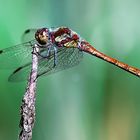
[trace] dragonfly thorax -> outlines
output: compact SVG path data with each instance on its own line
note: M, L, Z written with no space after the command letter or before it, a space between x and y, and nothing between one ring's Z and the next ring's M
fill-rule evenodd
M53 42L59 47L73 48L77 48L76 47L78 48L78 44L79 40L80 40L78 34L70 29L66 27L59 27L61 28L57 28L51 32L53 40L52 38L52 42Z
M38 32L35 33L35 37L39 44L42 45L46 45L48 43L49 37L49 29L47 28L43 28L36 31Z

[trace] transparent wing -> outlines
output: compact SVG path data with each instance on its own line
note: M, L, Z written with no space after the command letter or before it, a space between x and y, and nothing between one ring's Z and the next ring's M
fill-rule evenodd
M79 64L80 63L83 56L82 50L81 52L79 49L75 48L63 48L63 50L58 54L57 59L57 64L54 68L54 59L51 59L47 62L49 63L46 63L42 61L42 63L44 66L39 69L38 73L38 77L44 75L48 75L59 71L73 67Z
M23 34L21 40L23 44L21 44L8 48L1 50L0 51L0 68L15 68L20 66L21 65L25 65L27 63L31 62L31 58L32 46L35 42L35 32L38 30L36 29L27 29Z
M79 64L80 60L82 59L83 53L76 48L60 48L59 50L58 48L57 59L57 64L54 68L54 54L53 54L48 58L50 59L45 58L41 58L39 59L38 72L38 77L39 77L43 75L48 75L52 73L66 69L74 66L78 64ZM12 75L11 76L10 74L9 81L14 82L18 82L20 81L27 80L29 73L31 70L31 63L29 63L25 65L20 67L14 71Z
M25 31L21 37L21 41L22 43L31 41L31 40L35 39L35 34L37 30L38 29L29 29L25 30Z
M29 42L18 45L8 48L1 50L0 51L0 67L1 69L10 68L16 68L27 63L31 62L31 57L32 47L35 41L30 41L32 42Z

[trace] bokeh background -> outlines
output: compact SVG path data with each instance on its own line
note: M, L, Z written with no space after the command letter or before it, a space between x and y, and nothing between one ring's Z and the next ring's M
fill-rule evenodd
M40 78L38 82L36 106L36 121L33 133L33 140L140 140L140 79L114 66L87 54L85 54L83 60L80 65L71 69L67 70L45 77ZM0 49L6 48L20 43L20 39L23 32L28 28L52 27L67 26L77 32L99 50L109 55L129 64L140 68L140 6L140 0L11 0L0 0ZM7 79L12 70L0 70L0 140L16 140L19 132L19 128L18 126L20 118L19 112L22 98L26 87L26 82L18 83L9 83Z

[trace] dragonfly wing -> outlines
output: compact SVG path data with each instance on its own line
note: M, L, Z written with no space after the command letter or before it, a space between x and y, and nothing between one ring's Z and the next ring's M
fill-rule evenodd
M39 58L38 73L38 77L42 76L43 75L47 75L63 70L74 66L78 64L79 64L80 60L82 59L83 53L76 48L60 48L59 50L58 48L57 59L57 64L54 68L54 54L53 54L48 58ZM9 80L9 81L13 82L17 82L25 80L27 80L29 73L31 70L31 63L25 65L20 67L17 69L10 75Z
M32 63L30 60L30 62L23 65L21 65L15 69L11 75L9 76L8 81L13 82L18 82L22 81L27 80L29 74L31 70L31 67ZM51 62L54 56L52 53L51 56L48 58L44 58L40 56L38 56L39 61L38 64L38 71L45 70L43 67L47 64L48 64L50 60ZM42 55L43 53L43 55L47 53L47 50L42 48L40 49ZM61 50L59 50L58 52L59 54ZM51 66L50 64L50 66L49 69Z
M25 30L26 31L22 34L21 38L21 42L23 43L26 42L30 42L28 41L35 39L35 34L37 30L38 29L29 29Z
M34 41L25 43L15 46L1 50L0 51L0 66L1 70L3 67L3 69L8 68L16 68L27 63L31 62L31 57L32 47L34 43Z
M64 48L58 53L57 58L57 63L55 67L54 66L54 58L49 60L48 63L41 62L44 63L44 66L39 69L38 73L38 77L44 75L48 75L59 71L73 67L79 64L83 56L82 50L81 52L79 49L75 48Z
M15 70L14 71L9 77L8 80L10 82L18 82L27 80L29 73L31 70L31 63L29 63L24 65L23 65L19 67Z

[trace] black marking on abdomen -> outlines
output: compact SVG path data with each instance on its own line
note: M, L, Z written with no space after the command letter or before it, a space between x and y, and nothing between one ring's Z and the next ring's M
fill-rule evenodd
M20 67L16 69L13 73L14 74L22 69L24 67Z
M3 50L0 50L0 54L3 53Z
M27 29L25 32L25 34L29 33L30 31L30 29Z

